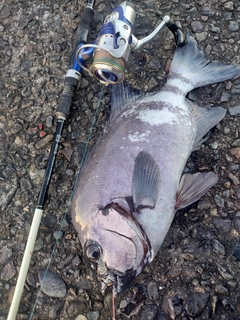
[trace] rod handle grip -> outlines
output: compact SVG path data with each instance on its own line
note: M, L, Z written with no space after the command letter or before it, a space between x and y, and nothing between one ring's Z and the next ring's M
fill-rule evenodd
M73 101L79 82L79 80L70 76L66 76L64 84L64 88L62 93L60 99L56 112L57 119L62 118L66 119L70 114Z
M70 59L70 66L73 66L77 49L79 45L83 45L89 42L90 35L92 30L94 17L94 11L91 7L86 7L83 12L81 18L76 34L74 43L73 48Z

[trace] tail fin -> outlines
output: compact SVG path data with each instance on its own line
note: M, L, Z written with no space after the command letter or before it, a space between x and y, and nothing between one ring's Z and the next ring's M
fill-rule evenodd
M205 54L198 46L196 41L193 37L188 34L187 36L186 43L183 47L179 47L176 49L169 73L168 84L175 85L179 85L179 81L184 82L184 93L188 94L187 93L193 89L198 87L205 86L209 84L220 82L233 78L240 75L240 67L232 65L226 64L216 61L212 61L207 58Z

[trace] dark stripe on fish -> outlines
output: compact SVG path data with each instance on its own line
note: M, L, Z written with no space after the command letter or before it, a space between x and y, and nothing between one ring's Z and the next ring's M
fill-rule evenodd
M164 88L164 92L170 92L174 94L183 95L184 95L184 92L182 90L181 91L179 87L170 85L165 85Z
M192 84L192 83L191 79L187 78L176 72L171 72L169 76L168 80L173 79L178 79L186 83L191 84Z

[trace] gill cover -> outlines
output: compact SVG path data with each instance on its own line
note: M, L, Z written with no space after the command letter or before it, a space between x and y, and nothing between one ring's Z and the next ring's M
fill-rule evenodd
M85 244L84 248L85 254L88 259L97 273L97 277L100 283L100 288L103 292L109 284L114 286L114 294L116 295L124 291L135 277L139 274L148 262L151 255L151 248L148 239L132 214L123 207L124 199L115 199L120 203L113 202L101 211L100 209L95 219L95 225L88 236L89 239Z

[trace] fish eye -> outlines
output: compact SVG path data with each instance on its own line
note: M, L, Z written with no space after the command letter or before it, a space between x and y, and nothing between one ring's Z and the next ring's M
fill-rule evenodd
M86 254L88 258L89 259L94 262L95 262L99 259L101 254L101 250L99 246L96 244L90 244L86 249Z

